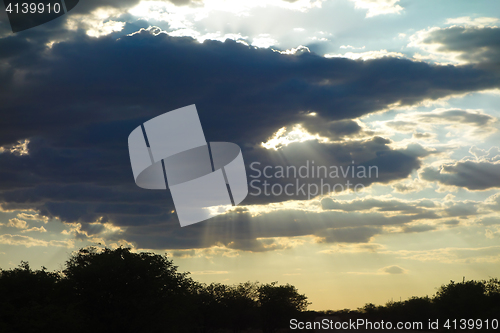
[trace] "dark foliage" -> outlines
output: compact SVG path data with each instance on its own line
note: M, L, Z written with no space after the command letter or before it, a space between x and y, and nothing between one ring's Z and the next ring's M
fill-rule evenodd
M133 253L130 248L106 249L100 250L91 247L82 249L71 256L61 272L49 272L44 268L33 271L27 262L22 262L17 268L0 271L0 333L62 332L97 332L143 333L168 332L222 333L233 332L286 332L292 318L304 321L314 321L325 316L341 322L361 318L376 321L391 321L424 322L454 318L491 319L497 318L500 313L500 280L452 282L441 286L433 297L415 297L399 302L389 302L384 306L369 304L356 310L327 311L323 312L307 311L307 297L299 293L293 285L280 285L276 282L265 284L250 282L233 285L214 283L208 285L196 282L189 277L189 273L180 273L168 257L150 253Z
M384 306L379 306L369 303L363 307L356 310L326 311L309 314L309 318L323 316L330 317L337 321L355 320L361 318L372 321L409 322L421 322L425 331L429 330L427 326L429 321L439 321L439 331L455 331L451 329L444 329L443 326L447 320L459 319L488 320L500 320L500 280L493 278L487 281L465 281L457 283L451 280L449 284L441 286L433 297L412 297L407 300L396 302L390 301Z
M137 333L174 332L235 332L261 328L267 331L273 331L286 326L291 316L296 316L308 306L307 297L298 293L297 289L292 285L262 284L248 282L232 286L215 283L207 285L196 282L185 273L179 273L171 260L166 257L152 253L134 253L128 248L108 249L84 248L71 256L62 272L48 272L44 267L40 270L32 270L27 262L22 262L18 268L0 271L0 332L66 332L132 332Z

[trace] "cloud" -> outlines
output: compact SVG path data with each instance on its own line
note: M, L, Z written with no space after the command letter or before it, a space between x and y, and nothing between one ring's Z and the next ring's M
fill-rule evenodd
M457 248L451 247L428 250L413 250L386 251L383 253L391 254L395 254L398 258L421 261L433 261L445 263L478 263L485 262L494 263L500 261L500 246L491 246L489 247L467 248Z
M27 155L29 153L28 150L27 145L28 147L29 140L25 139L26 140L19 140L17 143L13 144L9 144L0 147L0 153L10 153L19 156L23 155Z
M59 241L55 240L47 241L30 237L29 236L19 235L3 234L5 235L0 235L0 244L11 245L21 245L26 247L41 246L45 247L49 246L60 247L65 247L69 248L73 247L73 241L71 240Z
M483 138L488 136L497 131L497 118L487 114L480 110L446 109L442 108L438 108L430 112L415 112L398 114L394 120L387 121L382 124L399 132L408 133L413 132L413 137L418 139L427 138L432 138L437 135L428 133L418 133L419 130L435 130L440 126L445 129L454 133L460 137L468 137Z
M480 67L493 69L498 71L499 67L500 51L500 47L497 42L500 38L500 27L471 26L467 25L465 26L453 26L445 28L433 28L422 30L410 37L410 44L407 46L416 47L444 61L462 64L481 64Z
M39 221L45 223L49 222L48 221L48 219L46 216L42 216L37 214L21 213L19 213L18 215L17 213L17 218L26 220L30 220Z
M448 186L462 187L472 191L477 190L485 190L500 187L500 163L466 161L465 161L461 161L451 164L444 164L438 169L432 167L428 167L422 170L420 177L425 180L431 182L436 182Z
M295 247L302 244L304 242L301 240L293 237L289 238L285 237L267 238L257 238L253 239L252 237L244 238L240 236L240 237L235 240L226 243L227 248L232 249L254 252L263 252L270 251L287 249Z
M358 52L359 53L353 52L349 52L342 54L325 54L324 56L327 58L346 58L354 60L363 60L363 61L382 58L386 57L405 58L404 54L397 52L389 52L385 50L376 51Z
M414 132L413 134L413 138L418 139L431 139L435 137L436 135L432 133L426 133Z
M34 227L20 231L23 233L30 232L37 232L44 233L48 231L42 226L40 227Z
M325 243L364 243L368 242L377 234L381 233L381 228L361 227L358 228L350 228L332 229L328 229L324 230L317 234L318 237L320 237L320 242Z
M285 249L297 246L303 243L300 239L293 240L297 237L311 237L328 242L365 242L372 236L378 233L381 228L387 226L398 226L424 219L438 219L437 215L431 212L416 214L386 216L380 213L362 213L352 212L346 213L331 211L310 211L291 208L254 214L247 212L233 212L215 217L207 223L201 223L188 228L179 228L174 224L152 224L130 228L126 228L120 237L134 243L139 248L164 249L171 249L210 248L214 246L220 246L229 249L257 252Z
M392 265L394 266L388 266L380 269L380 271L384 273L393 275L396 274L406 274L408 271L401 267L396 265Z
M430 184L417 178L415 178L416 179L402 181L394 184L392 186L395 192L402 193L418 192L421 191L430 186Z
M469 16L463 16L465 17L451 18L450 18L446 20L446 24L462 25L469 26L476 26L482 28L485 26L488 26L493 25L499 21L499 19L494 17L482 17L472 18Z
M397 3L401 0L350 0L354 2L356 8L368 9L366 17L373 17L378 15L387 14L398 14L404 9Z
M417 233L431 231L436 229L436 227L432 225L422 224L421 225L417 225L407 226L403 227L403 232L408 233Z
M362 253L367 252L376 253L380 251L385 249L385 246L375 243L336 243L328 249L319 251L319 253L333 255L333 254L354 253Z
M448 217L454 217L465 218L469 216L477 215L478 213L479 203L472 201L455 201L449 205L444 211L444 215Z
M478 223L485 226L496 225L500 225L500 218L498 217L486 217L478 221Z
M477 146L473 146L469 149L469 153L474 156L475 156L476 160L476 161L489 162L495 162L500 161L500 148L498 147L492 147L488 150L481 149L476 147Z
M285 248L292 244L274 240L271 244L259 239L320 235L325 229L333 229L324 239L362 241L370 238L368 229L333 231L338 228L378 227L438 217L430 210L392 216L381 210L364 214L335 212L309 213L292 210L255 216L247 212L232 212L201 225L180 229L169 191L149 191L138 188L133 181L126 141L130 132L146 120L173 109L196 103L207 140L212 141L229 141L241 145L246 163L259 161L264 165L287 165L299 167L309 160L325 166L360 166L378 166L378 178L359 180L366 186L376 183L387 183L406 178L422 166L421 159L434 153L417 144L394 148L392 140L378 136L360 124L358 117L383 110L395 104L409 105L454 94L497 87L500 83L495 73L470 66L440 66L396 58L385 58L360 61L338 58L328 59L310 52L292 55L256 48L229 40L223 43L209 40L202 43L187 37L179 38L142 31L132 36L91 38L84 33L77 33L69 40L46 46L47 38L43 29L0 39L0 95L4 120L0 126L0 147L11 147L26 139L28 154L17 154L6 151L0 154L0 200L4 209L31 210L43 219L58 218L63 222L81 224L77 237L104 237L108 242L131 241L139 248L168 249L210 248L216 246L258 251ZM261 144L282 127L292 128L299 123L310 133L328 138L328 142L313 140L292 143L277 150L263 148ZM287 201L290 197L248 197L247 206ZM119 227L124 232L106 232L94 223Z
M131 16L140 21L135 23L140 25L146 22L162 26L168 25L169 34L173 36L189 36L202 41L206 39L215 39L223 41L226 38L235 39L245 39L244 43L249 43L247 37L242 38L240 34L223 34L219 31L201 33L200 24L196 21L210 21L210 17L225 17L224 20L231 20L236 17L236 19L243 16L251 16L255 15L254 11L263 8L274 10L296 11L305 12L313 8L320 8L324 0L246 0L232 1L228 0L216 1L198 1L182 0L173 2L165 1L143 1L128 10L128 15L124 14L123 17ZM265 47L273 45L277 45L277 42L265 32L254 37L252 44L259 47Z
M437 205L431 201L429 206L428 200L414 201L407 201L394 199L390 200L383 200L372 198L359 199L346 202L337 201L330 198L324 198L321 202L322 207L325 211L330 209L346 211L346 212L371 210L381 212L390 212L407 214L411 214L427 212L427 208L431 208Z
M340 48L343 49L365 49L365 46L361 47L356 47L349 45L341 45Z
M449 123L466 124L479 127L490 126L496 119L495 117L485 114L479 111L470 110L444 109L437 109L432 112L424 113L417 113L412 115L415 120L419 122L432 123L448 124Z
M27 222L23 220L21 220L17 218L11 218L13 219L9 219L9 221L6 226L9 227L11 227L19 229L27 229L28 227Z
M394 266L389 266L382 268L377 271L371 271L351 272L346 272L347 274L360 275L390 275L407 274L408 272L409 271L397 265L392 265Z

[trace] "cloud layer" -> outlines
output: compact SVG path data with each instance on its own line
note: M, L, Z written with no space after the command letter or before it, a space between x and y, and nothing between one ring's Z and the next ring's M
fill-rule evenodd
M421 219L435 219L437 215L426 207L409 207L396 203L369 203L376 211L362 216L329 211L320 214L295 211L269 213L259 217L247 211L234 212L216 219L209 224L179 229L168 191L148 191L137 188L133 181L126 143L128 135L139 124L159 114L193 103L197 105L207 140L236 142L241 146L246 162L260 161L264 165L301 165L308 160L327 165L377 165L379 178L362 180L362 184L383 183L405 178L421 167L421 159L432 153L414 143L403 148L394 148L390 139L376 136L352 119L386 109L393 105L410 105L455 94L498 87L500 83L498 72L483 69L494 59L483 56L484 63L459 66L441 66L397 58L383 58L364 61L324 57L307 52L296 55L286 55L267 49L258 49L229 40L199 43L191 38L175 38L162 33L154 35L144 30L131 36L91 38L79 32L72 39L47 46L48 37L35 39L29 34L0 38L0 97L2 101L2 119L0 144L4 149L0 156L0 199L4 210L33 209L43 216L81 224L81 237L103 232L90 227L89 223L111 224L127 230L108 237L113 240L124 239L144 248L182 248L205 247L221 244L235 248L259 250L288 246L280 243L263 244L260 238L313 236L324 242L367 242L386 225L401 225ZM280 127L291 127L300 123L309 133L327 138L328 143L315 140L287 145L277 151L261 147ZM468 121L476 125L485 124L491 120L484 115L458 110L449 110L438 114L421 114L417 121L434 123L438 120ZM473 188L459 179L465 178L470 163L443 170L456 178L444 178L440 172L424 171L424 179ZM247 205L285 201L286 196L248 198ZM5 238L4 242L29 243L29 238ZM329 203L322 203L325 210L348 209ZM387 210L403 212L400 216L386 215ZM28 143L24 150L18 147L20 141ZM447 38L442 43L455 47Z

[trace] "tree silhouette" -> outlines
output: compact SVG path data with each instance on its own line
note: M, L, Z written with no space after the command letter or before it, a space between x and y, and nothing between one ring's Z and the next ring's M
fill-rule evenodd
M25 261L18 268L0 271L0 332L38 332L42 331L59 332L121 332L147 333L164 332L240 332L250 329L257 329L264 325L272 330L287 327L290 315L295 315L307 307L307 296L299 294L296 288L290 285L279 286L276 282L261 285L256 282L247 282L235 285L215 283L207 285L193 281L187 273L180 273L168 257L152 253L133 253L130 248L104 249L90 247L79 250L69 257L62 272L48 272L45 268L33 271Z
M263 321L263 327L266 332L272 332L281 327L287 327L290 319L297 317L300 311L305 311L308 305L307 298L304 294L299 294L297 290L294 286L289 284L285 285L277 285L277 282L271 282L273 283L261 285L258 289L258 296L262 319Z
M23 261L18 267L11 270L1 270L0 275L0 332L38 332L43 331L62 332L72 326L78 320L70 313L70 309L61 306L61 301L63 294L59 292L57 286L61 278L60 274L47 271L44 267L40 270L33 271L30 267L28 263ZM57 327L51 327L51 322L59 322Z
M459 283L452 281L448 284L440 287L433 301L437 307L441 317L449 317L452 315L458 318L479 318L490 319L494 309L499 309L500 303L500 282L496 279L492 279L488 281L466 281Z
M200 285L198 293L199 306L198 310L200 318L203 323L203 332L209 332L222 327L235 332L251 328L256 328L260 326L260 319L258 314L257 291L258 287L257 283L248 282L233 286L230 286L218 283L213 283L209 285Z
M175 265L164 256L151 253L132 253L129 248L107 249L100 251L94 248L80 250L67 261L66 268L63 272L66 278L67 285L79 309L88 321L88 328L94 331L103 331L116 330L122 332L164 332L166 328L176 331L181 331L191 326L188 316L191 306L191 289L194 283L185 273L178 273Z

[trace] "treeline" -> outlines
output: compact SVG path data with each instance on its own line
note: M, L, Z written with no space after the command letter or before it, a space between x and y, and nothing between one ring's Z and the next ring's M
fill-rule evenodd
M235 285L227 285L218 283L204 284L193 280L188 273L180 273L168 257L150 253L133 253L129 248L107 249L99 250L93 247L81 249L70 257L61 271L52 272L45 269L33 270L26 261L14 269L0 270L0 333L60 332L64 333L97 332L143 333L167 332L172 333L287 332L292 318L302 321L313 322L326 317L336 321L363 319L374 321L417 321L426 323L430 320L440 319L442 325L446 319L500 319L500 280L454 282L441 286L433 297L415 297L399 302L389 302L384 306L368 304L356 310L324 311L306 311L308 304L307 298L291 285L279 285L275 282L266 284L248 282Z
M260 328L265 332L273 332L282 327L288 327L289 320L299 315L308 307L307 296L300 294L293 285L279 285L275 282L266 284L248 282L237 285L214 283L207 285L195 281L186 273L178 272L172 261L166 257L152 253L133 253L129 248L107 249L85 248L70 257L62 271L50 272L45 269L33 270L26 261L16 268L0 271L0 333L56 332L73 333L86 332L148 332L237 332Z
M429 320L433 321L438 320L440 329L444 331L451 331L442 327L448 320L459 319L474 320L482 319L490 321L494 319L500 322L500 279L492 278L488 280L475 281L471 280L458 283L453 281L439 288L434 296L412 297L408 300L396 302L390 301L384 306L377 306L370 303L356 310L345 309L338 311L327 311L317 312L312 316L326 316L335 317L341 321L354 320L360 318L375 321L381 320L394 322L398 321L415 322L424 322L424 330L428 330L425 326ZM472 326L477 328L476 323Z

